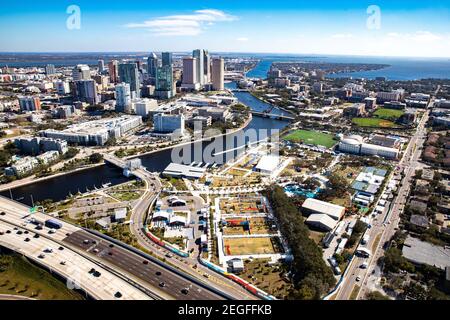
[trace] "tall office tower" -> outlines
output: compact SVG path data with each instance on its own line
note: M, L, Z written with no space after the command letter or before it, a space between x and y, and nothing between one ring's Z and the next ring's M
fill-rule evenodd
M155 53L151 53L147 61L147 68L148 74L150 78L156 78L156 70L158 67L158 59Z
M205 83L204 72L204 50L200 49L198 49L193 51L193 58L197 58L197 62L198 61L196 69L197 69L197 77L198 81L202 87Z
M198 61L197 58L187 57L183 59L183 76L182 87L193 89L198 89L199 85L199 82L197 76L197 65Z
M105 70L105 64L104 60L100 59L98 62L98 71L99 73L103 73Z
M74 81L83 80L89 80L91 79L90 70L89 66L87 65L80 64L73 68L72 75Z
M169 99L173 97L174 95L173 69L171 65L164 65L157 68L156 79L156 89L155 93L159 98L164 99Z
M75 81L75 92L74 96L78 101L89 103L90 105L94 105L98 103L99 101L97 93L96 84L94 80L77 80L79 81Z
M55 66L53 64L50 64L46 65L45 69L46 75L52 75L56 74Z
M211 56L210 56L208 51L206 50L204 50L204 69L205 83L210 83L211 81Z
M40 99L37 97L23 96L25 97L19 97L19 103L21 112L22 111L39 111L41 110L41 106Z
M222 58L214 58L212 64L212 80L213 90L215 90L219 91L224 90L224 59Z
M172 53L168 52L163 52L162 55L162 66L172 66L173 62L172 57Z
M111 82L113 83L117 83L118 81L118 62L117 60L113 60L108 63L108 64L110 79Z
M115 89L116 97L116 103L115 110L119 112L130 113L131 105L131 94L130 85L127 83L121 83L116 85Z
M131 95L132 93L132 98L140 98L140 88L139 73L137 65L135 62L129 62L127 63L123 63L119 64L119 71L118 73L120 81L123 82L127 83L130 85Z

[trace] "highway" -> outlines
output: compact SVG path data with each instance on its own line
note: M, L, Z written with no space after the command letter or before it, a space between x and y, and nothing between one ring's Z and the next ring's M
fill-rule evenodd
M134 175L144 181L146 185L146 190L133 209L131 219L130 230L137 240L139 245L161 259L170 259L171 264L183 272L188 274L203 283L238 300L255 300L260 299L244 289L244 288L232 281L214 272L200 264L196 257L181 258L174 254L172 259L165 256L171 252L154 243L143 231L145 225L148 217L148 212L151 205L159 195L162 189L162 185L157 176L143 169L138 169L133 171ZM123 160L109 154L104 154L104 159L123 168L125 164Z
M68 246L62 246L57 242L43 236L35 239L35 232L29 230L6 222L2 219L0 222L0 245L15 251L25 256L36 263L45 266L45 268L63 277L76 288L80 288L90 296L96 299L107 300L120 299L114 296L120 291L121 299L144 300L150 300L149 296L134 287L122 279L112 273L73 251ZM93 268L102 274L98 277L88 272ZM48 248L52 248L53 252L43 252Z
M348 267L348 271L336 295L336 300L348 300L357 285L361 288L354 298L359 299L364 299L365 295L369 293L381 275L381 271L376 262L384 255L383 245L390 240L395 233L400 219L400 215L405 205L408 196L412 178L415 174L416 169L420 168L421 165L419 161L424 143L426 138L426 130L425 126L429 118L429 111L426 111L419 123L415 133L411 138L402 158L398 165L400 173L402 170L405 174L397 193L391 205L391 209L382 216L376 217L372 222L372 227L367 231L370 236L370 240L365 247L372 251L371 257L367 259L355 256ZM369 263L367 269L362 269L361 266L365 261Z
M209 300L221 300L227 297L219 292L209 289L208 284L193 281L180 272L176 272L165 266L162 262L158 263L145 258L141 255L117 244L99 237L73 225L60 221L64 226L54 233L49 233L50 229L45 227L38 231L35 225L30 221L31 217L43 223L50 217L42 213L29 214L29 208L23 205L1 197L0 202L0 210L6 214L0 214L0 221L14 225L30 232L41 234L39 239L43 238L68 248L97 265L96 269L102 267L114 273L118 277L123 279L138 291L155 299ZM12 246L8 243L7 247L16 251L20 250L21 246ZM55 267L59 262L52 261L51 267ZM100 298L105 298L105 296L96 295Z

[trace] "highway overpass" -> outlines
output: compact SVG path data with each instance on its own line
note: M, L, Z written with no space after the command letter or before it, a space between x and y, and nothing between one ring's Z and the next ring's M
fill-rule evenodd
M172 299L195 300L220 300L233 298L213 288L206 283L192 277L136 249L130 247L118 241L88 231L60 220L56 219L62 223L62 228L53 233L49 233L50 229L44 226L41 230L36 229L36 224L31 221L31 217L37 221L44 222L51 217L39 212L31 214L28 207L0 196L0 221L6 230L0 237L4 246L37 260L38 255L47 246L68 248L63 252L71 252L81 259L86 266L81 273L93 267L103 274L108 275L104 280L121 279L119 288L127 282L130 293L126 295L130 299L161 299L168 300ZM44 259L38 260L45 263L47 267L57 270L63 269L60 263L59 252L54 250L53 254L45 255ZM90 290L89 294L98 299L113 299L111 292L105 293L97 292L95 288L88 288L90 281L81 281L80 285L83 289ZM29 243L22 239L24 234L18 235L13 228L17 228L32 234L40 234L39 242L31 235ZM31 244L36 245L24 251ZM96 289L101 291L103 286ZM12 233L5 233L8 229ZM40 240L46 242L41 244ZM124 297L126 293L121 292ZM53 255L57 256L52 260Z

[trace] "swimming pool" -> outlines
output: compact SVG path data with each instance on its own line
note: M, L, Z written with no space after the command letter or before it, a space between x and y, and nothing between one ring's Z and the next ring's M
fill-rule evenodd
M321 189L319 188L318 188L313 191L309 190L305 190L305 189L298 185L287 185L284 189L286 193L289 197L296 196L303 196L307 198L315 198L315 197L319 191L320 193Z

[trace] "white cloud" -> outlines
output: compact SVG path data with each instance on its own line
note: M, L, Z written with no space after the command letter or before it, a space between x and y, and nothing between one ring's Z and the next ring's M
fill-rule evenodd
M348 33L346 34L335 34L331 36L332 38L337 39L344 39L353 38L353 35Z
M204 10L196 10L193 14L181 15L174 15L154 18L154 19L145 21L141 23L130 23L124 26L127 28L141 28L146 29L156 35L163 36L194 36L199 34L206 28L204 27L213 25L217 22L233 21L237 20L237 17L228 14L222 11L213 9L206 9Z
M412 34L408 33L402 34L394 32L388 33L387 36L389 38L403 39L418 42L430 42L437 41L442 39L442 36L433 33L428 31L418 31Z
M242 42L246 42L250 40L246 37L240 37L235 40Z

